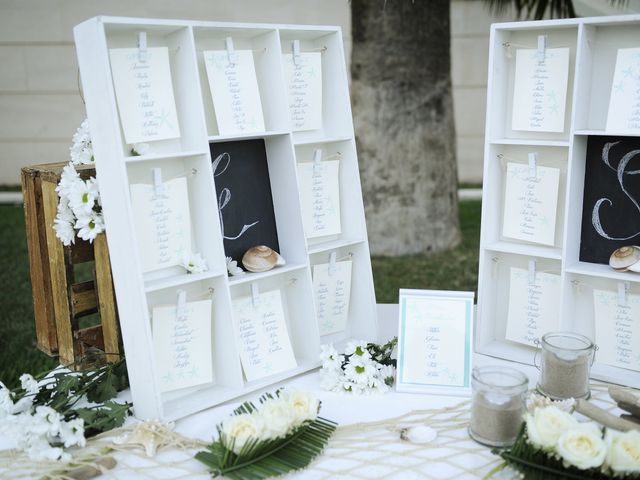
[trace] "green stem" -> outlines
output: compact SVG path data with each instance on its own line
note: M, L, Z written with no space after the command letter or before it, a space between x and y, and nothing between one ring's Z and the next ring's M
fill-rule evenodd
M495 467L489 472L484 476L482 480L488 480L496 474L501 471L508 466L508 462L503 462Z

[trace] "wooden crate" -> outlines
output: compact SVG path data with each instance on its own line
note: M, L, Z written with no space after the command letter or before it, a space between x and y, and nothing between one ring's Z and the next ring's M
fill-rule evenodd
M99 234L92 244L77 238L75 244L66 248L56 236L53 225L57 210L58 196L55 190L65 163L53 163L23 167L21 177L23 194L37 339L38 348L50 356L58 355L61 365L72 365L96 350L113 355L105 355L106 361L116 361L122 352L122 345L106 238L106 234ZM76 283L75 267L86 262L95 262L92 269L93 279ZM80 329L80 319L95 313L99 314L100 324ZM76 168L84 180L95 175L95 169L90 166L80 166Z

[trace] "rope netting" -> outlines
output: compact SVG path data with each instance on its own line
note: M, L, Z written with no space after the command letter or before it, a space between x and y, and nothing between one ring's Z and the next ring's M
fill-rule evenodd
M339 426L323 454L306 469L287 476L292 479L395 479L409 480L414 479L456 480L481 478L502 463L500 458L492 454L489 447L484 447L471 440L467 432L470 412L470 401L466 400L448 408L426 409L379 421ZM205 442L185 437L172 431L168 426L155 422L144 422L111 431L89 440L85 448L72 451L74 466L89 469L95 468L103 471L103 478L122 479L126 478L145 479L206 479L210 477L204 465L194 459L194 454L205 446ZM49 480L65 480L80 477L67 473L72 465L58 462L34 462L17 450L0 452L0 477L21 479L42 478ZM437 436L427 444L416 444L401 438L401 432L405 427L426 426L436 431ZM615 404L608 395L606 385L593 384L591 402L612 413L619 413ZM495 478L514 478L519 475L511 469L504 469ZM116 468L108 470L103 467L106 457L113 457L117 462ZM157 450L154 456L146 455Z

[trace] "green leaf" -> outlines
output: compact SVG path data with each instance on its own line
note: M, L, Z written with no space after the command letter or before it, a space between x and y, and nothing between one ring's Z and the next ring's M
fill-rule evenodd
M239 455L234 454L231 450L226 448L224 438L219 429L219 439L208 446L206 451L199 452L195 458L206 465L214 476L224 476L233 480L263 479L284 474L304 468L310 464L324 449L337 425L331 421L318 417L317 419L300 427L285 438L265 441L255 441L246 443Z

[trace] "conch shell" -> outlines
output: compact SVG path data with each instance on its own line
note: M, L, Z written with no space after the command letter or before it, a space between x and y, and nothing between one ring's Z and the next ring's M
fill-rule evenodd
M279 254L269 247L262 245L250 248L243 256L242 261L243 266L250 272L258 273L268 271L277 266L281 266L286 264L285 260Z
M614 251L611 256L609 261L609 265L616 270L622 272L629 271L640 272L640 246L624 246Z

